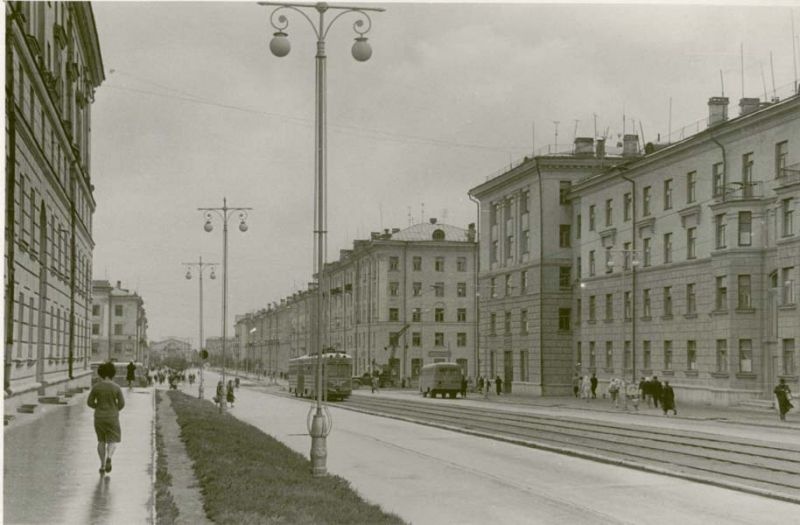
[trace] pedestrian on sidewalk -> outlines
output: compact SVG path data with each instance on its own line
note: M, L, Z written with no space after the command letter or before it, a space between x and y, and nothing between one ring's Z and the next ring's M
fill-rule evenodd
M467 394L468 383L466 377L462 376L461 383L461 396L462 398L466 398Z
M485 381L484 396L484 398L488 399L489 393L491 390L491 380L488 376Z
M496 395L501 395L502 391L502 385L503 381L498 374L495 379Z
M581 398L588 402L590 398L591 383L589 377L590 376L583 376L580 389L581 393Z
M598 380L595 373L593 373L590 379L591 395L591 399L596 399L596 391L598 384Z
M574 397L577 398L579 397L579 393L581 380L579 375L576 373L573 377L572 381L573 391Z
M94 426L98 441L97 450L100 461L100 474L110 473L112 469L112 457L116 448L117 444L121 442L121 429L119 419L119 412L125 407L125 401L120 387L112 381L116 373L116 366L109 361L98 366L98 374L101 380L92 387L87 399L87 405L94 410Z
M371 379L371 393L376 393L374 392L379 391L379 380L378 376L373 375Z
M677 413L675 403L675 397L673 388L670 386L669 381L665 381L662 389L661 396L661 404L663 411L664 415L668 415L668 411L672 410L675 416Z
M482 375L480 375L477 380L477 391L479 394L484 392L484 379Z
M618 408L618 398L620 390L620 381L616 378L612 378L609 383L608 390L609 395L614 408Z
M224 385L222 380L220 380L217 385L216 390L216 394L213 400L222 407L225 398Z
M790 388L782 377L774 390L774 394L776 395L780 420L785 422L786 415L793 406L791 402L792 396Z
M234 384L232 380L229 380L227 385L226 400L229 403L231 408L233 408L235 399L234 390Z
M135 378L136 365L131 360L127 366L126 379L128 384L128 388L132 390Z
M654 407L657 408L659 407L659 402L661 401L662 389L662 385L657 376L653 376L651 383L651 394L653 399Z
M639 386L635 383L635 379L626 385L626 397L628 401L633 405L634 410L638 412L639 399Z

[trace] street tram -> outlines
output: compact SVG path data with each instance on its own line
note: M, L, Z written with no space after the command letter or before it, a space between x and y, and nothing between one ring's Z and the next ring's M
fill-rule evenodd
M352 394L352 383L353 361L352 357L343 353L322 353L322 382L325 387L323 394L324 398L330 400L344 400ZM316 382L317 366L319 359L317 355L306 355L289 360L288 378L289 384L289 392L294 393L295 397L305 397L316 398Z
M421 368L419 378L419 390L425 398L429 394L431 398L435 398L437 394L441 394L443 399L446 395L453 399L461 390L461 386L463 374L462 368L459 364L450 362L439 362L426 365Z

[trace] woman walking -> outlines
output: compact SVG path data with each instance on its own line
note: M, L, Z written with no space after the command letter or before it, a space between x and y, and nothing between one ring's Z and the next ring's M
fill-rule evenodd
M235 399L234 390L234 384L232 380L229 380L227 386L227 390L226 399L228 403L229 403L231 408L233 408Z
M121 388L112 381L116 373L116 367L112 362L102 363L98 368L98 374L101 380L92 387L87 399L87 405L94 410L94 426L98 441L97 450L100 461L100 476L112 471L112 457L116 448L117 444L121 442L121 431L119 419L119 412L124 408L125 403Z
M781 378L778 386L775 387L774 392L777 399L780 418L781 421L785 421L786 414L793 406L791 402L791 391L783 378Z

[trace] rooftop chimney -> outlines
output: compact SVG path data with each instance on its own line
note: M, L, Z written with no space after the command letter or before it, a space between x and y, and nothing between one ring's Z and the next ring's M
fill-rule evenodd
M437 218L431 218L429 219L430 223L431 224L436 224L437 222Z
M759 98L741 98L739 103L740 111L739 115L742 116L757 110L760 106L760 102Z
M471 223L468 225L467 234L467 241L470 242L475 242L476 238L476 232L475 223Z
M577 137L574 139L575 153L576 156L592 156L593 154L594 139L590 137Z
M596 146L595 153L597 158L604 158L605 156L605 138L599 138L596 142Z
M623 137L623 157L637 156L638 152L638 135L632 134L625 134Z
M728 118L728 109L729 99L726 97L710 97L708 103L709 110L708 127L713 126L726 121Z
M119 289L121 289L121 281L117 281L116 283L116 287Z
M391 233L394 234L400 232L400 228L392 228Z

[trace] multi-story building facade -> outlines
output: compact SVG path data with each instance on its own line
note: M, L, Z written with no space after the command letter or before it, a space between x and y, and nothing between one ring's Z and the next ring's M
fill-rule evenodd
M92 336L92 361L127 361L146 362L149 355L147 333L147 318L143 300L137 293L122 288L119 280L114 287L108 280L94 280L92 288L91 332Z
M95 209L90 172L90 136L91 108L94 92L104 79L99 43L91 6L89 2L28 2L10 1L5 3L6 16L5 79L6 90L5 345L5 388L7 394L36 393L71 378L83 378L88 384L90 352L90 324L92 257L92 216Z
M582 287L573 299L575 311L575 365L585 373L596 371L601 380L616 376L630 380L653 375L671 381L681 399L729 405L747 398L772 398L772 390L780 377L786 379L794 390L798 387L797 351L800 340L800 312L796 303L800 273L800 229L797 224L800 196L800 95L782 101L765 104L756 99L741 99L739 117L727 120L728 98L714 97L709 102L709 127L697 134L594 175L573 186L571 197L574 218L584 217L582 231L575 231L573 264L582 268ZM593 224L591 217L593 208L599 212Z
M323 347L353 355L355 374L371 373L379 369L386 372L395 384L401 384L403 378L415 381L422 365L438 361L453 361L460 364L465 374L474 377L479 369L476 330L476 287L475 276L477 248L474 224L467 229L439 223L432 218L428 223L417 224L402 230L395 229L373 234L369 240L355 240L352 250L341 250L339 259L324 266L322 274L322 301Z
M190 363L196 362L199 357L193 351L191 342L185 338L171 336L159 341L154 341L149 344L149 354L151 363L157 363L161 362L165 359L183 359Z
M606 155L604 142L595 146L592 138L576 138L574 148L568 151L526 158L511 168L469 191L470 197L478 203L480 240L479 283L479 334L483 365L479 373L492 378L501 377L505 391L538 395L555 395L568 393L573 372L571 311L576 275L573 259L573 231L578 228L568 196L571 186L588 175L636 154L638 138L634 135L626 135L622 154Z
M223 363L223 337L206 337L205 344L205 348L209 355L209 361L212 365L219 366ZM238 337L229 337L225 340L224 351L224 361L226 367L231 367L238 366L239 352L239 342Z

